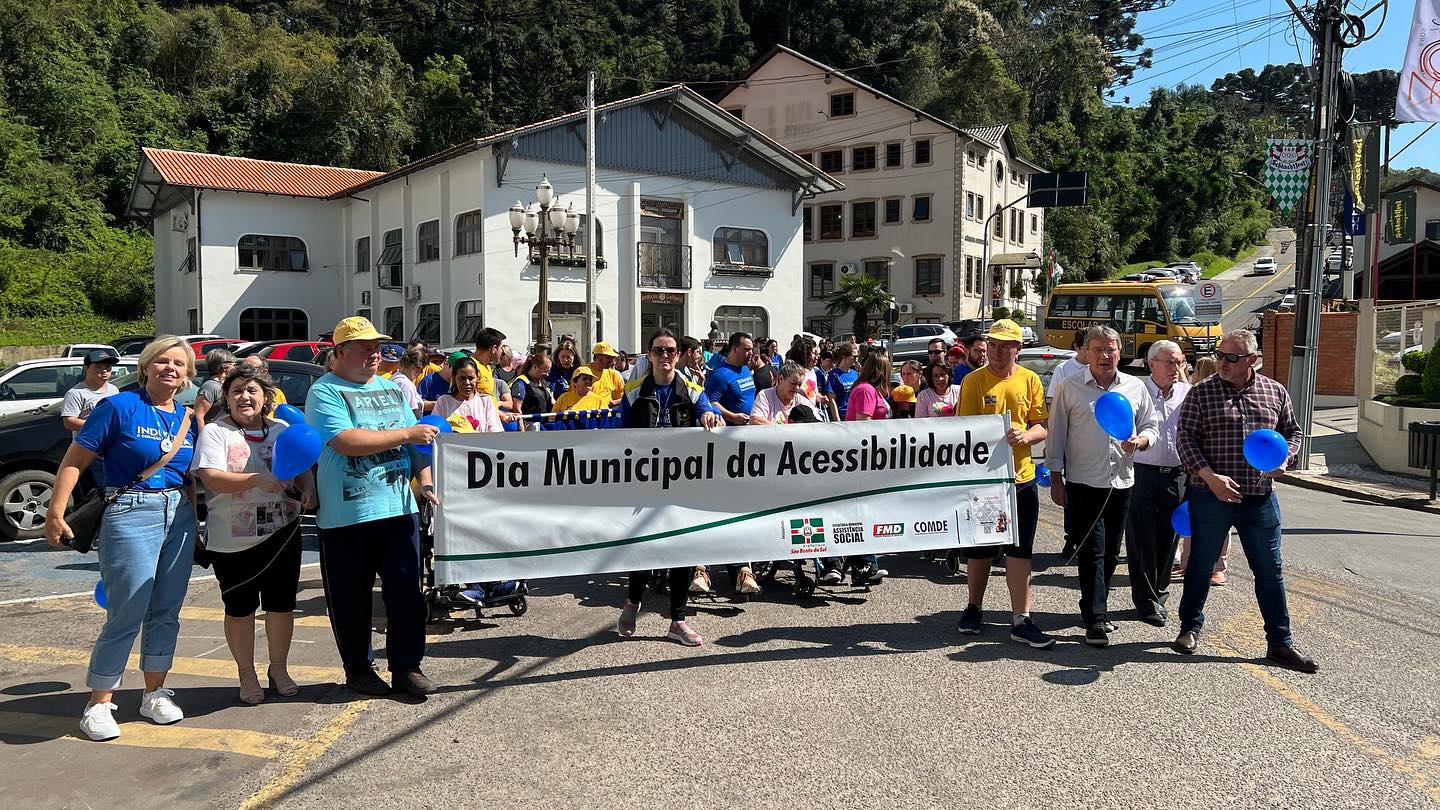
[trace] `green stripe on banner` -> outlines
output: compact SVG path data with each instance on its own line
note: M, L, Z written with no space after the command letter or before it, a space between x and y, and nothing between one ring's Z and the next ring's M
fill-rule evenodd
M588 551L637 544L702 531L720 526L769 516L791 510L832 503L839 501L892 493L928 489L1011 483L1011 478L994 478L907 485L876 489L837 497L829 497L796 503L752 513L743 516L715 521L691 527L634 537L567 547L504 552L450 555L435 555L435 561L469 561L541 556Z

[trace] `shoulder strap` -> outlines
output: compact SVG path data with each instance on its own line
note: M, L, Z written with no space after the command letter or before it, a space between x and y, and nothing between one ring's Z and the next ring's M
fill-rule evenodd
M141 472L136 479L136 483L143 482L153 476L170 463L181 447L188 432L192 414L191 410L183 407L183 415L178 431L172 441L171 449L163 454L159 460Z

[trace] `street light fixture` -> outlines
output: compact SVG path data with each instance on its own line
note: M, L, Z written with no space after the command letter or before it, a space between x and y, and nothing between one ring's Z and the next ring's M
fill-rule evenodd
M517 201L509 210L509 221L512 231L515 254L518 258L520 245L524 244L538 257L540 268L538 304L539 326L535 341L537 345L548 345L548 265L551 254L573 256L575 245L575 234L578 229L579 216L568 207L562 208L547 177L542 176L542 180L535 190L539 208L538 212ZM521 237L522 228L526 235Z

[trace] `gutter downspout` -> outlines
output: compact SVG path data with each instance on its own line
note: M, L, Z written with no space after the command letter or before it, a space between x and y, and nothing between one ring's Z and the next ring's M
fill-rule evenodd
M197 278L197 315L196 332L202 334L207 333L203 308L204 301L203 288L203 245L202 232L203 222L200 205L203 192L197 189L193 194L192 206L194 210L196 247L195 252L195 270Z

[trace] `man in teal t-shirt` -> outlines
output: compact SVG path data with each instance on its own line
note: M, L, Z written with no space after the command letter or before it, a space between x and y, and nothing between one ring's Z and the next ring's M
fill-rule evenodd
M308 393L306 420L324 442L317 479L320 506L318 516L322 577L335 639L346 674L346 686L361 694L384 695L392 688L375 672L371 636L372 590L376 575L382 580L387 621L387 658L394 688L418 697L433 693L437 687L419 670L425 644L426 609L420 587L420 564L415 502L408 483L414 474L426 499L436 502L427 458L414 452L413 445L431 443L438 431L433 425L420 425L395 384L377 376L381 342L388 340L364 317L342 319L334 333L334 370L317 381Z

